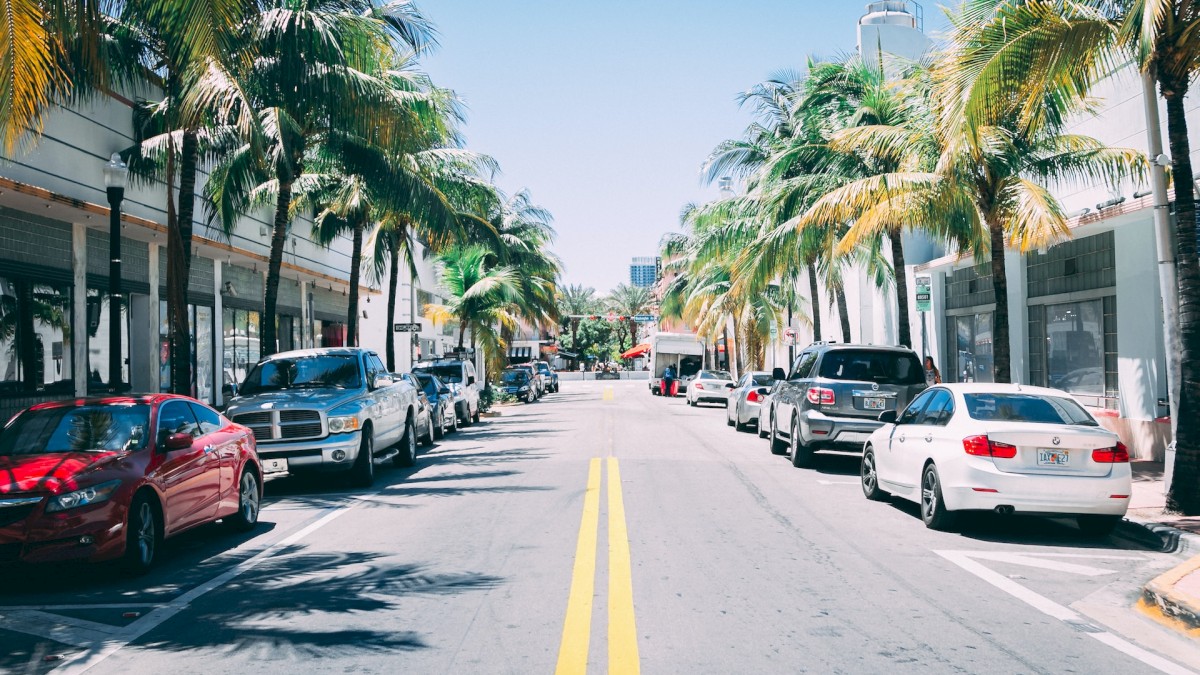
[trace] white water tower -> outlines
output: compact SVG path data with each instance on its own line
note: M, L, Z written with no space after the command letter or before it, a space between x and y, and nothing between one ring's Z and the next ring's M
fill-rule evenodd
M892 70L888 55L905 60L916 60L922 57L932 44L923 32L923 10L920 4L907 0L881 0L867 4L866 13L858 21L858 50L865 63L883 65L886 70Z

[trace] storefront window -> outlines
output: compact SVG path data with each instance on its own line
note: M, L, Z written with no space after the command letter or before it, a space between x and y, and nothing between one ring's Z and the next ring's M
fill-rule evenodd
M213 308L205 306L189 305L188 310L192 381L188 391L191 396L203 401L212 403L213 377L212 369L213 353L212 348L213 320ZM168 305L166 301L160 301L160 333L159 350L160 390L166 392L171 390L171 365Z
M950 356L954 359L953 381L962 382L994 382L992 339L992 312L953 317L956 353Z
M0 277L0 394L31 393L71 393L73 389L72 351L70 341L70 290L68 286L59 286L20 279Z
M239 383L243 381L250 368L256 364L260 355L260 313L256 311L227 308L223 309L223 381L226 385Z
M1091 300L1044 306L1046 354L1046 375L1049 386L1073 393L1101 396L1105 395L1104 324L1102 300Z
M109 370L110 298L108 292L90 287L87 292L88 344L88 388L104 388L112 383ZM127 385L129 380L129 314L125 295L119 299L121 303L121 319L120 323L122 352L120 381Z
M330 321L315 320L315 334L317 347L338 347L345 346L346 342L346 325L340 322Z

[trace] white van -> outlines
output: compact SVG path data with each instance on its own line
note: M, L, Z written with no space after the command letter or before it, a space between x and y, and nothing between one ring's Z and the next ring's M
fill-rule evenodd
M416 373L425 373L434 375L451 386L452 389L458 389L463 395L461 399L456 396L456 414L460 424L465 426L480 420L479 397L482 386L473 362L469 359L447 358L418 363L412 370Z
M688 380L704 367L704 347L695 334L661 332L650 338L650 373L649 388L654 395L661 395L662 379L665 368L669 365L673 368L678 386L677 393L686 393Z

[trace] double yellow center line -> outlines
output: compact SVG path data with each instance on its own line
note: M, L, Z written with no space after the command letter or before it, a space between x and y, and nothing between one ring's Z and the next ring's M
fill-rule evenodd
M592 458L590 462L582 516L566 616L556 669L558 675L583 675L587 670L593 606L600 511L600 498L602 458ZM633 599L630 554L619 467L617 457L607 457L608 537L609 556L608 613L608 667L610 673L640 673Z

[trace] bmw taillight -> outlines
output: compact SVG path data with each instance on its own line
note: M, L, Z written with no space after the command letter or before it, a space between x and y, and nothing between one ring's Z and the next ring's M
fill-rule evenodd
M697 382L693 384L694 388L698 390L703 390L704 388L703 384L698 382Z
M751 391L747 396L747 402L753 403L757 403L761 402L765 398L762 394L757 391Z
M835 402L835 392L831 389L820 387L810 387L806 393L806 397L809 403L816 405L833 405Z
M1013 445L991 440L985 435L976 435L963 438L964 449L968 455L1001 458L1014 458L1018 448Z
M1096 449L1092 451L1092 460L1097 463L1126 463L1130 462L1127 446L1118 441L1115 447L1103 448Z

